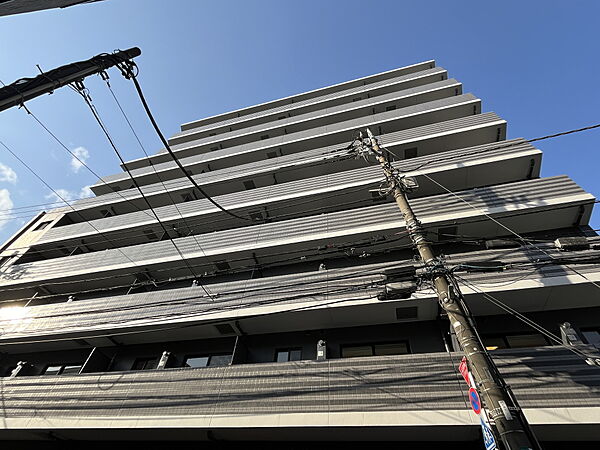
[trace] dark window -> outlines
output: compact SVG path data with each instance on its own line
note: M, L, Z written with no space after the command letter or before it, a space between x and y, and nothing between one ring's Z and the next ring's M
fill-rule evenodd
M52 364L47 366L43 372L44 375L51 375L72 374L78 374L82 368L82 364Z
M192 356L186 357L183 367L197 368L202 367L221 367L229 365L231 362L232 354L221 354L217 355Z
M100 214L103 218L105 217L109 217L113 215L111 211L107 209L102 209L104 210L100 210Z
M519 334L503 336L489 336L481 338L487 350L492 350L510 348L522 348L546 346L549 345L548 340L541 334L534 333L532 334Z
M145 230L143 230L143 232L150 241L154 241L158 240L158 237L153 230L147 229Z
M194 200L194 199L191 193L183 193L185 194L181 194L181 199L182 197L183 202L188 202Z
M392 106L387 106L386 108L386 112L392 111L396 109L397 108L396 105L390 105Z
M457 226L452 226L448 227L438 228L438 240L440 241L444 241L453 240L457 238Z
M291 348L289 349L276 350L275 361L278 362L297 361L302 359L302 352L301 348Z
M219 147L218 146L214 146L210 148L210 151L214 151L219 150Z
M209 133L209 137L214 136L216 136L216 133Z
M132 366L132 370L150 370L155 369L157 368L158 360L157 358L137 358Z
M38 230L42 230L48 227L52 222L51 220L49 221L45 221L40 223L36 226L34 230L36 231Z
M355 97L357 98L353 98L352 101L353 102L359 101L362 100L362 97Z
M248 181L244 181L243 184L246 190L248 190L256 188L255 184L253 180L246 180Z
M417 157L417 147L412 147L414 148L409 148L405 149L404 154L405 159L408 159Z
M274 152L269 152L266 154L269 159L278 157L278 156L277 152L276 152L272 151Z
M70 255L71 252L64 246L63 245L59 245L58 247L57 245L58 251L59 249L62 253L66 255Z
M220 262L215 262L215 266L218 270L222 271L231 269L230 268L230 264L226 261L218 261Z
M418 307L414 306L416 307L408 307L396 308L396 317L398 320L407 319L416 319L418 316Z
M597 330L589 330L583 331L582 329L582 334L588 344L593 345L597 347L600 347L600 332Z
M279 115L278 120L286 119L288 117L286 116L280 116Z
M400 341L396 342L381 343L365 344L360 344L346 345L342 346L341 353L342 358L344 358L374 356L391 355L408 354L409 352L408 341Z
M260 138L262 140L268 139L269 138L269 134L264 134L266 135L261 135Z
M13 256L2 256L4 257L0 257L0 267L2 267L8 262L9 262L12 257Z

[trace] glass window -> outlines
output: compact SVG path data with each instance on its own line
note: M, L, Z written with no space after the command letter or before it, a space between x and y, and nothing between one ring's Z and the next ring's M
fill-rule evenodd
M389 355L408 354L408 346L406 342L396 342L398 343L376 344L374 346L374 355Z
M548 343L544 336L540 334L533 334L529 335L518 335L506 336L506 340L510 348L520 348L533 347L544 346L548 345Z
M53 221L45 221L40 223L35 227L34 231L41 230L42 230L48 227L52 222Z
M298 361L302 359L302 350L299 348L295 348L291 349L284 349L276 351L276 359L275 357L276 362Z
M190 367L194 368L203 367L207 367L209 362L209 356L200 356L198 357L190 357L186 358L184 365L184 367Z
M600 332L599 332L595 330L590 330L592 331L582 331L582 333L584 337L588 344L598 346L600 346Z
M78 374L82 368L82 364L70 364L62 365L58 364L54 364L46 367L46 368L43 372L44 375L50 375L71 374Z
M63 368L63 366L61 365L51 365L47 367L46 368L43 373L45 375L56 375L60 374Z
M225 354L221 355L214 355L210 356L209 365L211 367L220 367L229 365L231 362L232 355L228 354Z
M354 345L342 346L341 353L342 358L358 357L377 356L389 355L408 354L409 352L408 341L397 341L399 342L378 343L370 344Z
M80 371L82 367L81 365L65 365L61 373L64 374L78 374Z
M157 358L137 358L132 366L132 370L147 370L156 369L158 361Z

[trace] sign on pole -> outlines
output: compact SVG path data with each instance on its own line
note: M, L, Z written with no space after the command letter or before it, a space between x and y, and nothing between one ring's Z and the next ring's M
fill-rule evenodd
M475 388L470 388L469 391L469 399L471 406L473 410L476 414L480 414L481 410L481 402L479 396Z
M482 429L484 444L486 450L493 450L497 449L497 445L495 440L491 429L485 422L481 416L480 421Z

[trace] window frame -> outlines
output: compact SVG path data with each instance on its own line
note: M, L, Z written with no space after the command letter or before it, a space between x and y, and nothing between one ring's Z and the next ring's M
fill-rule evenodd
M83 367L83 363L49 363L43 368L41 375L43 376L47 375L50 376L63 375L65 370L65 369L78 367L79 369L77 373L69 372L65 374L70 375L76 375L80 372ZM59 368L57 372L50 374L46 373L49 368L54 367Z
M283 362L287 362L302 361L303 359L303 348L301 347L288 347L286 348L279 348L275 349L273 361L277 363ZM279 361L278 358L279 353L284 353L282 352L287 352L288 354L288 359L285 361ZM299 352L299 359L290 359L291 353L294 352Z
M199 368L222 367L227 366L231 364L233 357L233 353L217 353L205 354L207 353L199 354L193 354L185 355L183 359L183 363L182 368L188 369ZM188 360L195 358L207 358L206 366L195 367L191 367L185 366ZM229 357L229 363L222 365L211 365L214 357L222 357L225 356Z
M340 350L339 354L341 359L345 359L359 357L387 356L404 355L412 353L409 340L405 339L406 340L388 341L384 341L370 342L360 343L340 344ZM404 344L406 347L406 352L404 353L387 354L381 355L376 353L376 346L387 345L392 345L395 344ZM370 347L371 351L371 355L363 356L344 356L344 349L352 348L353 347Z

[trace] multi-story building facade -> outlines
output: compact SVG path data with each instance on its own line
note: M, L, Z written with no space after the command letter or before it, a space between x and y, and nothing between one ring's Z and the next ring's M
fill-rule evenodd
M600 342L600 240L587 224L596 199L566 176L540 178L542 152L523 139L506 140L506 121L491 112L482 112L482 101L429 61L184 124L169 145L192 177L227 213L201 196L165 151L125 163L145 195L141 195L126 172L102 178L92 189L97 196L40 214L3 245L0 257L1 438L32 440L192 440L339 441L383 440L481 447L479 421L468 405L465 384L456 368L462 356L429 283L420 276L420 265L392 197L382 192L383 173L376 162L356 157L347 149L358 131L369 127L394 156L394 166L419 181L410 199L436 252L456 274L484 341L540 439L551 449L575 440L580 449L600 438L600 370L568 350L570 345L592 356ZM571 344L561 347L492 303L489 294L557 335L561 324L570 323Z

